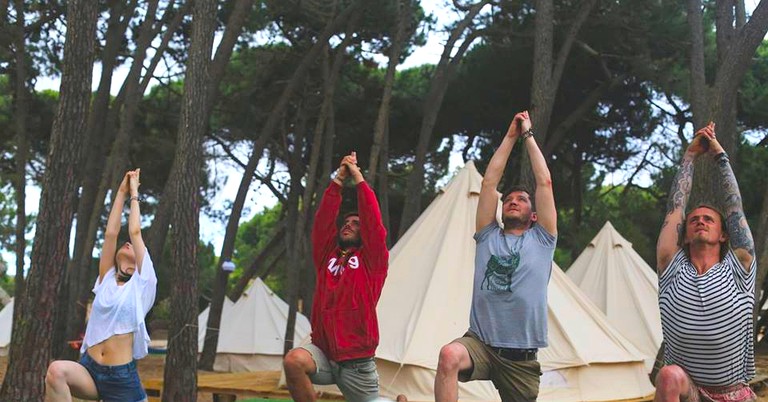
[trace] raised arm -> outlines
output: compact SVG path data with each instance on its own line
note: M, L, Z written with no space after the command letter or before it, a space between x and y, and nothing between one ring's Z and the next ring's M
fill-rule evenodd
M351 176L357 187L358 211L361 224L360 227L360 234L363 246L366 253L375 263L371 268L376 269L382 269L386 271L388 260L388 251L386 243L386 229L383 224L381 213L378 201L374 192L366 182L357 164L355 153L351 155L354 159L355 164L347 164L348 169Z
M680 167L673 180L672 186L668 196L667 212L663 222L657 243L657 269L660 276L680 248L682 232L685 218L685 210L689 197L693 180L693 164L696 157L705 152L707 139L702 130L698 131L683 156Z
M742 199L738 185L727 155L715 135L713 122L704 133L709 140L709 153L713 155L718 169L720 184L724 194L724 211L726 222L726 227L731 247L745 269L749 271L755 256L754 240L743 210Z
M142 237L141 228L141 218L139 196L138 189L140 185L140 168L128 173L130 193L130 211L128 221L129 237L134 250L136 262L136 268L141 275L142 265L146 251L146 247Z
M501 143L494 153L490 161L483 177L477 210L476 219L476 231L480 230L495 220L499 199L497 188L502 176L510 154L521 132L521 125L524 118L523 112L515 115Z
M524 131L522 136L530 161L536 184L535 193L536 212L538 218L537 223L550 234L557 235L557 214L552 185L551 175L543 155L534 138L530 119L527 111L523 113L525 117L522 127Z
M312 244L312 253L316 268L319 268L324 262L322 259L326 253L330 248L334 247L338 230L336 226L336 221L342 200L341 193L343 182L347 174L347 168L341 164L335 176L325 191L316 212L311 234Z
M104 239L99 262L99 281L101 281L106 273L114 266L114 259L117 248L117 240L120 230L123 207L126 197L129 192L128 176L127 172L118 188L113 201L105 230Z

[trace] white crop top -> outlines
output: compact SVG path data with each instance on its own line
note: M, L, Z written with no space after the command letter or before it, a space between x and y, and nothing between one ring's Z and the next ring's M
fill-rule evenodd
M101 281L98 277L92 291L95 296L80 353L85 353L87 349L102 342L115 335L133 333L133 359L140 359L148 354L148 347L150 339L145 325L145 316L153 305L155 299L157 286L157 277L149 253L145 251L142 263L141 270L136 270L129 281L122 286L118 286L115 276L114 266L106 273Z

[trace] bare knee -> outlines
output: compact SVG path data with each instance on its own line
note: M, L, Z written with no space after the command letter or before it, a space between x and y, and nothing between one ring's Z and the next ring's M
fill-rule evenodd
M457 372L461 369L462 363L467 353L466 349L463 345L456 343L451 343L442 347L439 354L438 371L453 372Z
M671 392L679 394L686 394L690 386L688 376L682 368L676 365L669 365L660 369L656 379L656 388L662 392Z
M49 364L46 374L45 381L49 386L58 386L66 384L67 374L66 366L65 362L59 361L54 361Z
M286 375L294 375L308 373L313 369L314 363L310 353L304 349L298 348L299 349L294 349L288 352L284 358L283 365Z

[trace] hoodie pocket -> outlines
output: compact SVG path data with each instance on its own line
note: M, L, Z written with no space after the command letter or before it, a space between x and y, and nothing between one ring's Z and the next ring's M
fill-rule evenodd
M341 357L345 357L344 355L366 351L374 347L377 342L377 335L373 329L373 322L365 313L363 309L354 309L350 310L341 310L335 311L332 315L331 329L333 335L335 352Z

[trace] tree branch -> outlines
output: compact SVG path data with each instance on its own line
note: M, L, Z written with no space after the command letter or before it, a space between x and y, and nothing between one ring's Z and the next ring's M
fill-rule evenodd
M591 91L583 100L552 132L545 140L542 151L543 155L548 158L563 141L568 131L577 123L582 120L589 111L593 110L604 94L616 86L625 77L622 75L603 82Z
M756 49L762 41L768 31L768 1L762 0L755 9L750 19L737 33L729 45L728 50L724 58L727 62L719 69L715 84L715 88L724 88L733 86L739 83L749 68Z
M550 96L554 96L558 87L572 46L582 26L596 4L596 0L587 0L582 2L581 7L578 12L576 18L569 28L564 41L558 53L554 66L551 79L554 84L549 87L550 91Z
M45 25L59 18L63 13L63 8L59 7L54 4L52 9L46 8L49 12L40 17L36 22L31 23L25 27L25 37L30 34L40 29Z
M244 270L242 275L230 293L230 298L234 303L239 299L246 288L249 282L255 274L259 266L263 264L267 257L279 246L284 244L282 240L284 239L286 232L286 219L281 219L277 227L273 236L256 257L252 263Z

